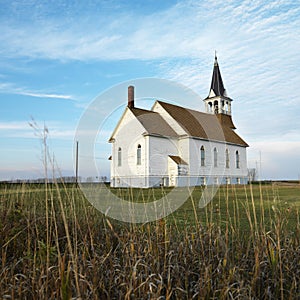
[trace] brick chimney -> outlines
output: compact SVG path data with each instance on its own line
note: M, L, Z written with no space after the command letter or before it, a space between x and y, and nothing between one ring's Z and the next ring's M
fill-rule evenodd
M134 86L128 86L128 107L130 108L134 108Z

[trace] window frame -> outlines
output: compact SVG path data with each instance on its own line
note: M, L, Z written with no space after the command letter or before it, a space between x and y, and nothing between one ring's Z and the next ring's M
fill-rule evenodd
M117 158L118 164L117 162L118 167L122 166L122 148L120 147L118 149Z
M200 149L200 165L201 167L205 167L205 149L203 145L202 145Z
M238 150L237 149L235 153L236 167L238 169L240 169L240 155Z
M137 165L141 165L141 150L142 148L140 144L138 144L137 149Z
M225 164L227 169L230 168L230 160L229 151L227 148L225 151Z
M218 167L218 152L216 147L214 147L213 153L213 157L214 167Z

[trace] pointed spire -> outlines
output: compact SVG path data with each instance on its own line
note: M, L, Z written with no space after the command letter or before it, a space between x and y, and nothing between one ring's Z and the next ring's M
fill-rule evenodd
M215 55L213 71L211 85L209 95L203 100L205 103L206 111L207 113L220 114L224 114L230 116L231 116L231 105L232 99L227 96L227 93L224 87L224 86L221 74L219 67L216 50Z
M226 94L222 79L218 63L216 50L215 52L215 58L213 72L211 85L210 92L212 89L215 95L216 96L226 96Z

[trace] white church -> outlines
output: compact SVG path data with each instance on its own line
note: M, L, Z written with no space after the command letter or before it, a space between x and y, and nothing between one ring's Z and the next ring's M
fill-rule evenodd
M205 185L210 184L243 184L248 182L248 175L246 149L248 145L235 131L235 127L232 120L231 111L232 99L228 97L224 87L218 63L215 56L211 85L208 97L204 99L206 113L156 100L150 111L135 107L133 86L128 86L128 104L109 140L112 145L111 166L111 187L137 187L144 188L160 186L172 187Z

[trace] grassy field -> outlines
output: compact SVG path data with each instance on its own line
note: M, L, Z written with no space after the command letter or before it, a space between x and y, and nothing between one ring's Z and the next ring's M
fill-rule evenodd
M213 200L204 208L197 207L203 188L196 188L181 208L171 215L155 222L143 224L126 224L105 217L90 204L76 186L60 184L0 184L0 245L1 249L0 298L5 299L274 299L300 299L300 219L299 215L300 201L300 184L295 183L273 184L264 185L224 186L219 189ZM137 189L129 190L117 189L113 192L133 201L151 201L152 197L160 197L161 189L142 190Z

